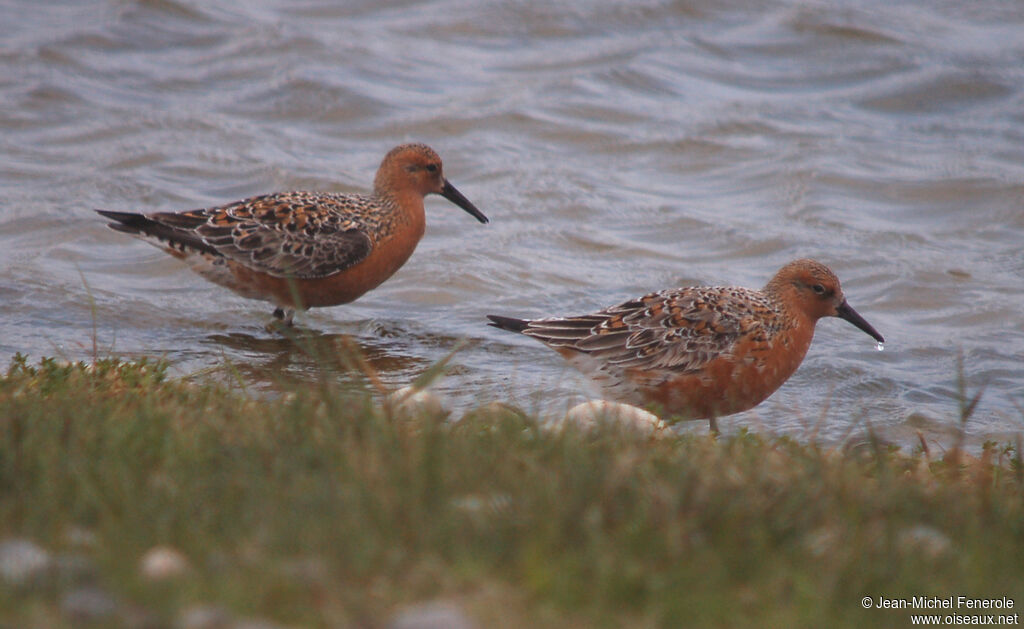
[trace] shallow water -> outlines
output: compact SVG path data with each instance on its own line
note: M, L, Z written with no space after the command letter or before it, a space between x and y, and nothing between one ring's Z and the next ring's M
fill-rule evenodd
M968 429L971 442L1009 438L1024 425L1024 25L1024 5L1016 1L864 3L798 1L545 3L454 0L356 3L251 1L229 9L168 0L0 4L0 361L18 352L88 360L96 340L100 354L164 356L179 374L239 380L255 390L272 391L282 378L315 379L318 364L292 342L264 332L271 308L210 285L153 247L106 229L92 208L150 211L188 209L292 187L366 192L383 152L405 140L425 141L440 151L450 180L493 220L484 227L442 199L428 200L428 232L410 262L383 286L348 306L312 311L298 320L330 345L351 336L389 387L404 384L466 339L440 389L457 411L494 398L553 414L593 391L558 356L537 343L486 327L485 312L524 316L580 314L656 289L694 283L760 286L787 260L807 256L830 263L841 278L850 303L887 338L881 354L870 338L841 320L824 320L801 370L764 405L720 422L724 430L754 429L836 441L872 425L900 444L947 443L957 420L957 355L963 355L968 391L986 390Z

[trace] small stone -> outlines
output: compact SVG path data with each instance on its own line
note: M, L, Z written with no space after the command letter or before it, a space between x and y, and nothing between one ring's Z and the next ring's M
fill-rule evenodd
M258 618L238 619L230 625L230 629L282 629L282 626L267 620Z
M469 619L459 607L451 603L443 601L435 601L410 606L398 612L387 625L388 629L477 629L476 623Z
M952 550L952 540L941 531L929 525L920 524L901 531L897 536L897 543L904 552L917 552L931 559L940 559Z
M451 499L451 505L458 510L470 515L495 515L502 516L507 515L512 506L512 497L506 493L496 493L483 495L469 494Z
M399 389L390 394L387 399L387 405L398 418L409 419L423 417L443 417L448 415L448 411L440 397L430 391L411 386L407 386Z
M107 592L97 587L87 586L71 590L60 599L60 610L73 621L81 623L91 623L112 616L117 610L117 603Z
M578 405L569 410L565 417L554 425L554 429L563 429L567 426L573 425L583 430L591 430L600 425L613 425L632 430L644 435L654 435L662 432L665 428L664 422L654 414L631 405L603 400L593 400Z
M152 548L145 553L140 561L140 571L144 577L158 581L179 577L189 569L189 563L185 556L175 549L167 546L158 546Z
M327 565L322 559L313 557L302 557L290 559L284 562L281 566L280 571L283 576L306 586L321 584L328 580L329 569Z
M230 627L232 622L232 616L225 608L214 605L197 605L185 609L180 613L176 627L180 629L226 629Z
M828 526L824 526L810 532L804 536L803 543L806 550L812 555L819 558L823 558L830 557L834 551L840 547L841 543L841 537L840 532L836 527Z
M49 572L52 562L50 555L42 548L29 540L20 538L9 538L0 543L0 579L14 585L25 585L41 579Z
M92 531L83 527L72 525L64 533L64 540L68 546L85 550L96 548L97 540L96 534Z

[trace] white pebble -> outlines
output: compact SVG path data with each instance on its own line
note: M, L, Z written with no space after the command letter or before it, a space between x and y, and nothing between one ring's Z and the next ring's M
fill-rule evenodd
M194 605L180 612L178 619L175 625L178 629L226 629L232 623L232 615L224 608L217 605Z
M438 395L429 391L412 386L407 386L399 389L390 394L387 399L387 405L399 417L407 418L429 416L441 416L449 414L442 400Z
M554 428L561 429L569 425L574 425L580 429L589 430L605 424L613 424L625 428L631 429L643 434L655 434L664 430L666 426L662 420L652 413L631 405L601 400L591 400L571 408L563 419L555 423Z
M185 573L189 567L189 563L185 556L173 548L164 546L156 546L147 551L140 560L140 572L144 577L157 581L175 578Z
M18 538L11 538L0 542L0 579L14 585L26 584L36 580L45 575L49 571L52 561L50 555L42 548L29 540Z
M388 629L474 629L478 626L457 606L451 603L443 601L437 601L418 604L407 607L396 614L388 624Z
M920 524L901 531L897 536L897 543L900 549L905 552L922 554L931 559L938 559L944 556L952 550L952 540L943 532L929 525Z

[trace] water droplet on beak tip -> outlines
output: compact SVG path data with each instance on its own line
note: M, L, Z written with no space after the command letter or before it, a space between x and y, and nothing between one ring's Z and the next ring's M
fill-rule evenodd
M876 350L879 351L883 351L884 349L884 343L882 342L876 342Z

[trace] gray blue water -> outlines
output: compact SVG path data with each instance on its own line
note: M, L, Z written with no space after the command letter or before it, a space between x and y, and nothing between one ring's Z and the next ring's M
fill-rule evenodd
M493 220L484 227L440 198L428 201L428 232L410 262L383 286L351 305L313 311L298 320L331 342L349 334L389 386L400 386L467 339L438 389L457 412L482 401L502 400L553 415L589 395L584 380L540 344L485 327L484 313L530 316L585 313L652 290L690 283L762 285L780 265L796 257L816 257L836 269L851 304L887 338L885 352L845 321L823 320L802 368L759 408L721 421L725 432L741 427L837 442L870 426L899 444L914 446L918 432L941 449L957 425L957 355L962 355L969 393L986 388L967 430L972 443L1010 438L1024 427L1024 6L1019 2L664 1L559 3L452 0L391 2L119 0L0 4L0 362L18 352L81 359L101 355L165 357L178 375L238 381L256 391L273 391L282 378L316 378L317 364L292 343L263 331L271 309L207 283L153 247L106 229L92 208L146 211L192 209L293 187L366 193L383 152L402 141L425 141L442 154L449 179Z

